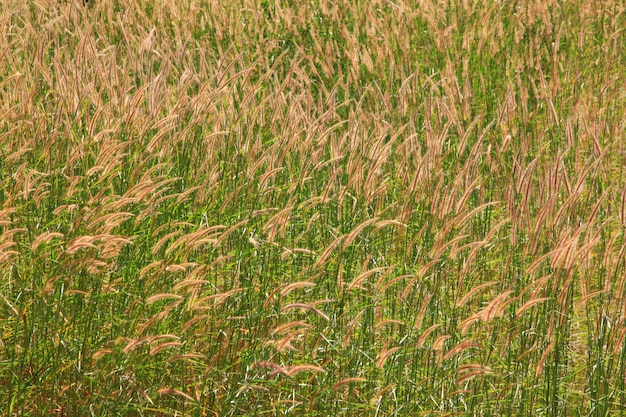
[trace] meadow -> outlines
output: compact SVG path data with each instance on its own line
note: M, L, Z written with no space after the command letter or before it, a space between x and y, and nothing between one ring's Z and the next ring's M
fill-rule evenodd
M454 416L622 416L626 397L626 6L622 1L294 0L135 0L8 0L0 2L0 415L9 416Z

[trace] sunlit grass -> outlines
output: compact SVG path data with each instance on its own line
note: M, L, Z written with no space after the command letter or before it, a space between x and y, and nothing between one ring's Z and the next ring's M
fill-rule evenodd
M619 416L625 403L626 179L624 171L626 53L624 5L619 2L481 2L387 1L242 2L93 0L2 2L0 12L0 415L418 415Z

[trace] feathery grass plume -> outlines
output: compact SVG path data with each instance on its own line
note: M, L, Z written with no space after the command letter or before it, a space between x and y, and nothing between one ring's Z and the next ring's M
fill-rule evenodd
M536 372L535 372L537 376L541 376L543 373L546 363L547 360L550 354L554 349L556 345L556 341L552 341L544 350L539 361L536 368Z
M390 280L381 287L381 283L382 284L385 277L389 275L393 270L394 266L388 268L388 269L381 277L378 282L376 287L376 291L382 294L386 293L387 290L392 286L397 283L409 278L414 278L414 275L411 274L407 275L402 275L394 278Z
M388 268L383 267L375 268L361 272L347 287L348 292L349 291L355 288L364 289L362 283L370 276L379 272L383 271Z
M363 309L352 319L347 327L342 345L345 348L350 345L351 338L354 331L356 325L363 314L365 313L366 309Z
M475 247L476 248L483 248L488 245L489 241L489 240L485 239L485 240L476 241L464 244L464 245L458 247L455 245L450 252L449 257L452 259L456 258L458 254L469 248L471 248L473 253Z
M494 298L479 314L481 319L486 322L490 321L497 317L501 316L504 308L508 305L507 300L512 292L511 290L508 290Z
M149 328L154 325L158 322L164 321L172 310L180 305L182 301L178 300L166 305L162 310L146 320L141 324L137 326L137 330L139 334L143 333Z
M186 354L176 355L171 357L166 360L169 362L175 362L181 360L189 360L200 359L205 358L205 355L200 354L188 353Z
M174 237L183 233L185 233L181 230L175 230L173 231L168 233L164 236L158 241L156 243L152 248L152 256L156 256L162 247L163 246L164 246L167 241Z
M309 332L308 333L309 328L305 327L300 327L280 339L273 341L268 342L268 344L273 345L279 353L283 353L289 350L294 351L298 350L292 345L292 341L300 339L302 335L306 336Z
M106 260L115 258L119 256L124 246L129 245L133 245L133 238L128 238L121 236L113 236L104 241L101 249L99 257L102 259Z
M221 293L219 293L197 299L194 304L193 309L198 310L211 309L224 303L230 297L241 292L246 291L246 288L237 288ZM212 305L207 305L205 304L210 301L214 301Z
M188 271L186 270L194 268L198 265L197 264L192 262L185 262L181 264L176 264L168 265L165 269L165 271L170 272L179 272L183 273Z
M418 340L417 345L419 348L423 347L427 339L437 328L441 327L441 324L434 324L425 330L422 334Z
M181 296L176 294L166 293L160 293L162 294L157 294L149 297L145 299L146 304L152 304L161 300L168 299L182 300L184 298Z
M380 403L385 395L391 391L395 390L395 384L390 384L376 392L370 400L368 405L372 408L376 408Z
M57 232L45 232L36 237L31 246L31 248L34 252L41 244L48 244L52 239L64 237L65 236L61 233Z
M71 205L61 205L56 208L53 212L53 215L57 216L64 211L66 211L70 213L74 211L78 208L78 205L74 204L69 204Z
M626 328L623 328L619 333L614 343L613 352L615 355L619 354L619 353L622 348L623 342L626 335ZM623 321L621 324L623 325Z
M212 233L226 228L226 226L218 225L196 231L182 236L177 239L172 243L168 247L165 252L166 257L179 247L184 245L187 251L196 246L198 242L205 238L204 242L216 242L217 233ZM210 235L210 238L205 236Z
M480 312L475 314L467 318L460 323L457 327L461 332L461 335L464 336L468 333L471 326L476 322L482 319L483 315L482 311Z
M276 240L276 236L283 238L285 237L286 229L289 223L294 208L291 202L287 202L288 206L270 218L266 224L263 228L263 232L267 234L267 238L268 242L272 243Z
M281 260L285 260L286 259L290 256L294 256L294 257L299 253L307 255L313 255L313 256L317 255L315 252L308 249L302 248L281 248L283 249L283 253L281 255Z
M271 362L265 361L255 362L254 367L261 368L270 368L273 372L269 375L273 376L277 374L282 374L286 376L288 376L288 368L284 367L281 366Z
M180 339L180 337L176 335L172 334L161 334L156 336L151 336L150 335L148 343L152 343L165 339Z
M464 382L477 376L494 374L493 373L492 369L486 366L478 364L469 364L465 365L462 365L457 368L456 373L459 374L456 380L456 384L460 384Z
M343 243L342 251L344 251L354 240L361 231L367 227L378 222L380 220L378 217L374 217L360 224L349 233L346 237Z
M200 315L202 316L196 316L189 320L185 322L181 328L180 332L183 333L185 332L195 324L199 322L205 320L203 321L209 320L209 317L204 315Z
M297 365L289 366L287 369L287 375L290 376L290 377L302 372L310 372L327 373L327 371L323 368L319 366L315 365L308 364L304 364L302 365Z
M295 321L282 324L272 330L272 335L278 334L290 329L293 327L305 328L309 329L313 327L305 321L301 320L299 321Z
M265 301L263 304L263 308L267 308L270 304L271 305L272 301L276 301L280 298L277 296L284 287L283 285L279 285L270 292Z
M351 385L357 383L367 382L367 378L355 377L350 377L346 378L343 378L333 385L333 389L334 391L338 391L347 385Z
M281 312L285 312L292 309L298 309L307 311L312 312L327 321L331 320L327 315L317 308L309 304L303 303L291 303L284 306L281 310Z
M12 247L17 246L16 242L9 241L11 242L7 242L0 244L0 263L4 263L5 262L11 257L16 255L20 255L20 251L10 250L5 250Z
M478 348L481 346L472 340L464 340L452 348L448 350L444 356L443 355L443 360L446 360L454 356L460 355L464 351L468 349L474 348Z
M431 249L429 256L432 259L440 259L445 250L451 247L456 247L459 241L466 239L470 235L461 235L456 237L449 241L444 244L441 242L436 242Z
M223 232L217 239L214 244L214 247L219 247L224 240L240 227L244 225L250 220L246 219L245 219L233 225Z
M401 348L402 347L396 346L398 347L389 348L388 350L385 346L382 350L376 363L376 367L379 368L383 368L384 365L389 356L390 356Z
M74 289L70 290L65 291L65 294L68 295L76 294L80 295L87 296L91 295L91 293L86 291Z
M484 289L499 283L498 281L492 281L490 282L484 283L477 286L468 291L465 296L464 296L456 303L457 307L460 307L466 304L469 299L474 295Z
M595 291L591 293L586 294L579 300L577 304L577 308L581 308L587 304L589 300L599 295L608 293L609 289L603 289L601 290Z
M325 264L332 251L343 242L344 242L347 237L346 235L341 235L334 240L331 244L327 246L325 250L319 255L317 260L315 264L315 268L318 268Z
M107 355L110 355L115 353L113 350L109 349L101 349L93 353L92 358L93 361L97 361L98 359Z
M164 260L157 260L147 265L140 270L139 274L139 278L142 279L149 273L154 270L156 270L155 274L159 274L158 273L165 270L164 264Z
M78 238L74 239L67 244L65 252L68 254L71 254L81 249L86 248L94 248L98 247L93 243L99 239L99 237L89 236L83 236Z
M433 296L432 294L427 296L426 296L422 303L417 315L414 326L416 329L420 329L422 326L423 321L426 313L426 311L430 305Z
M168 349L169 348L182 346L182 344L183 343L174 341L175 342L165 342L158 345L151 349L149 353L152 356L156 355L159 352L164 349Z
M134 216L134 214L129 212L116 212L105 215L99 217L93 220L86 226L87 230L97 230L101 234L110 234L113 229L117 227L121 224L126 220ZM96 226L102 223L103 224L102 229L98 230Z
M280 291L281 296L285 296L295 289L304 288L309 288L314 287L317 285L313 282L307 281L300 281L302 282L297 282L290 284L286 286L282 289Z
M179 282L172 287L173 290L179 290L189 286L194 287L198 287L204 285L210 284L210 281L194 278L188 278L184 280Z
M377 291L381 288L380 287L387 277L392 274L395 270L397 266L398 265L394 264L384 268L384 272L382 273L374 286L374 287Z
M534 298L528 301L516 311L516 318L520 317L526 311L530 309L536 305L545 301L551 300L553 298L547 297L543 297L539 298Z
M128 353L134 350L140 345L149 342L151 338L148 336L147 336L137 339L128 339L128 341L127 345L123 348L122 352L124 353Z
M414 286L417 281L423 278L424 274L434 265L440 261L440 259L433 259L420 268L420 270L415 275L411 281L406 285L404 290L401 296L404 299L406 299L410 293L414 290Z

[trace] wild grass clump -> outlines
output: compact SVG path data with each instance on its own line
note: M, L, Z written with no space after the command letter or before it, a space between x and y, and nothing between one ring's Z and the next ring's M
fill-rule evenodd
M506 2L360 1L267 2L153 1L3 1L0 17L0 415L141 415L485 415L606 416L624 413L626 360L626 175L624 171L626 95L626 15L621 2L547 1Z

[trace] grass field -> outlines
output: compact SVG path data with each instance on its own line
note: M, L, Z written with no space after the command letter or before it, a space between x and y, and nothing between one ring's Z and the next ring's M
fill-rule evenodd
M86 7L82 1L10 0L0 2L0 416L320 416L622 416L626 397L626 5L620 1L568 1L238 0L91 0Z

